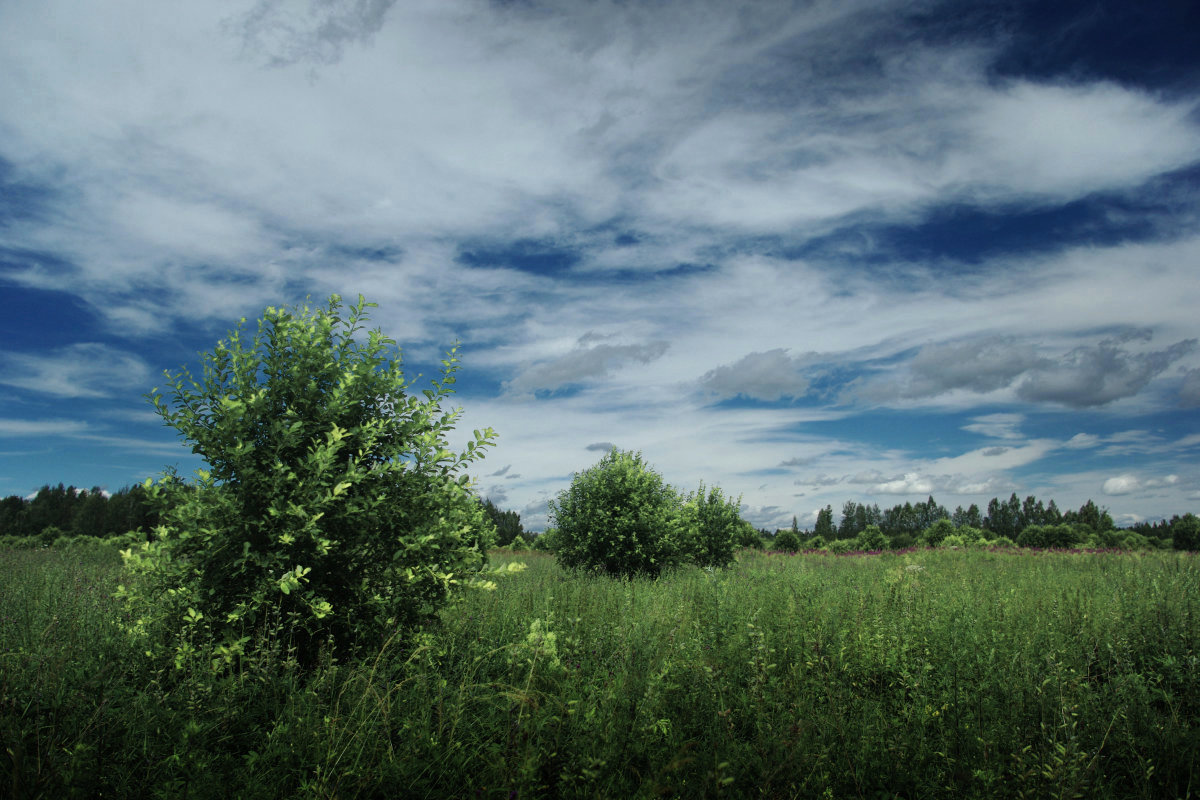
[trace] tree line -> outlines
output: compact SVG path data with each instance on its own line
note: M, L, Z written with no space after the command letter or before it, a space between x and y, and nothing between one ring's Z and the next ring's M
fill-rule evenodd
M964 509L960 504L951 513L930 495L924 502L898 504L883 510L878 505L846 501L843 506L840 521L835 525L832 504L819 510L813 529L801 529L794 515L791 528L759 532L770 539L786 531L799 537L827 542L859 538L869 528L878 529L894 547L912 545L930 529L980 531L989 539L1030 540L1039 543L1045 530L1069 528L1077 540L1096 534L1103 540L1120 535L1136 534L1146 539L1151 546L1169 547L1178 534L1190 537L1192 514L1152 523L1141 523L1119 530L1107 509L1098 506L1090 498L1077 510L1061 511L1053 499L1046 502L1032 495L1021 500L1015 492L1006 501L994 496L987 505L986 513L974 502Z
M123 488L115 493L107 493L100 488L82 489L60 483L56 486L45 485L29 498L13 495L0 500L0 536L25 537L49 537L51 541L59 536L85 536L108 538L132 531L148 531L159 523L159 514L147 496L145 488L140 485Z

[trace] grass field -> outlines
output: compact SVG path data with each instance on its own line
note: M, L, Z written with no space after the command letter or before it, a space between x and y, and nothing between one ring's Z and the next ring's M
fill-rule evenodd
M329 661L310 677L301 674L282 643L269 642L235 669L213 675L201 666L182 671L150 663L122 637L113 591L122 571L115 550L97 547L0 551L0 792L13 797L737 797L1093 797L1182 798L1200 794L1200 562L1195 555L924 550L868 556L744 554L728 571L681 570L652 583L565 575L545 554L519 554L529 569L446 610L441 627L396 636L363 664Z

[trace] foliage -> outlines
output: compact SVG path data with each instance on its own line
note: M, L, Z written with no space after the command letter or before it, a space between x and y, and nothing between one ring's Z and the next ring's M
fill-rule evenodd
M1091 529L1078 525L1062 523L1057 525L1031 525L1022 530L1015 540L1018 545L1024 547L1047 548L1069 548L1083 543Z
M557 535L557 530L553 528L549 528L534 537L530 548L535 551L552 553L556 551Z
M921 533L920 539L926 544L932 547L938 547L947 536L954 534L956 530L952 522L949 519L943 518L935 522Z
M1200 518L1190 513L1185 515L1172 525L1173 544L1174 550L1189 551L1195 551L1200 550Z
M725 497L719 487L711 487L706 494L704 484L701 483L697 492L689 496L684 503L681 513L683 545L689 560L701 567L724 568L733 562L736 539L739 531L744 531L746 526L740 515L740 497L736 500Z
M783 552L796 552L800 550L802 546L799 536L790 529L785 529L778 533L771 544L770 549Z
M683 568L658 581L618 582L564 574L550 556L525 555L530 569L489 594L471 593L439 615L444 623L417 636L395 639L358 659L322 665L306 676L286 650L255 649L237 672L212 682L206 674L149 669L118 628L120 609L111 596L121 565L113 549L88 551L41 549L0 553L0 724L5 746L0 782L13 797L391 797L400 785L410 797L479 797L909 797L913 798L1186 797L1200 781L1200 672L1194 669L1199 629L1200 560L1184 553L1092 554L925 550L865 557L744 555L728 573Z
M43 485L31 499L13 495L0 500L0 536L25 536L36 535L50 525L69 535L100 537L116 536L130 530L149 530L157 524L157 515L151 507L141 486L126 487L110 495L97 486L86 490L60 483L56 486Z
M197 382L186 369L168 378L171 404L155 389L149 396L158 412L210 466L188 485L171 472L145 489L165 510L155 541L125 551L129 565L141 575L122 590L134 615L132 630L144 636L157 620L180 629L182 653L191 631L211 630L225 653L239 651L255 630L276 618L307 664L326 640L345 651L376 644L389 630L430 617L455 588L469 582L484 565L493 530L462 469L483 456L495 433L478 430L461 455L449 451L445 438L462 412L441 407L453 390L458 361L455 347L442 362L442 375L420 396L409 395L395 342L374 329L361 339L369 305L363 299L346 311L335 294L326 308L267 309L248 341L241 324L204 357L203 377Z
M515 551L527 550L531 547L529 543L522 535L518 535L510 541L507 546L510 550Z
M524 537L525 532L521 524L519 512L499 509L490 498L483 501L483 507L496 531L495 545L499 547L510 547L513 540L518 536Z
M665 569L681 563L685 556L681 539L681 502L674 490L644 462L640 453L625 452L614 448L592 467L575 475L570 487L550 502L550 517L556 529L556 555L565 568L599 572L613 576L658 575Z
M834 525L832 519L833 512L831 504L819 510L814 528L814 535L819 536L827 540L831 540L837 537L837 530Z
M737 527L734 534L734 543L736 548L741 548L764 549L764 544L763 539L751 523L743 519Z
M877 525L868 525L862 531L858 533L855 539L855 548L859 550L868 551L878 551L888 548L888 540Z

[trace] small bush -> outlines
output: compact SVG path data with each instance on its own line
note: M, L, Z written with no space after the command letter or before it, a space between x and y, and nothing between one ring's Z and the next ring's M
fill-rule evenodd
M570 569L591 570L614 576L659 575L664 569L680 564L685 556L680 541L681 503L674 490L643 461L640 453L625 452L614 448L594 466L575 476L569 488L550 503L550 517L557 531L556 553L559 563Z
M751 523L743 519L735 532L735 546L739 548L751 548L760 550L764 548L764 542L758 531L754 527Z
M998 548L1011 548L1016 546L1016 543L1010 538L1005 536L1001 536L986 542L987 546Z
M839 539L832 542L828 545L828 552L837 555L848 553L856 550L854 540L848 539Z
M706 493L702 482L697 492L686 499L682 511L682 537L687 555L697 566L723 568L734 562L735 537L745 522L740 517L740 497L736 501L725 497L719 487L713 487Z
M903 532L894 535L889 538L889 548L895 550L900 550L912 547L918 542L910 533Z
M507 545L510 550L517 551L521 550L521 551L530 549L530 545L523 536L518 534Z
M955 530L955 534L961 537L966 544L970 545L982 543L986 538L986 534L982 529L964 525L959 527Z
M531 550L542 552L554 552L556 548L557 532L554 528L548 528L547 530L534 536L531 545Z
M874 525L868 525L865 529L858 534L854 541L855 549L866 551L878 551L888 548L888 540L878 526Z
M944 518L938 520L932 525L921 533L919 539L931 547L936 547L942 544L943 540L948 536L956 533L956 529L954 525L950 520Z
M801 543L797 534L789 529L785 529L776 535L770 546L772 550L787 552L798 552L801 548Z

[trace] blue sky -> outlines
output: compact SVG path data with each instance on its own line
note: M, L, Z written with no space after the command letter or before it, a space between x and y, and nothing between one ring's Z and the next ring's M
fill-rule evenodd
M462 340L464 428L494 426L500 442L477 473L479 490L540 529L547 500L612 445L640 451L673 485L690 490L702 480L743 497L748 519L767 527L813 523L817 509L850 499L887 506L932 495L951 508L1017 492L1076 507L1091 497L1123 524L1200 509L1200 10L1194 2L788 2L553 0L223 0L190 4L9 0L0 6L0 494L29 494L47 482L117 489L176 464L183 472L200 466L142 398L167 370L193 363L243 316L335 292L379 303L372 320L401 343L411 371L429 373L451 341Z

